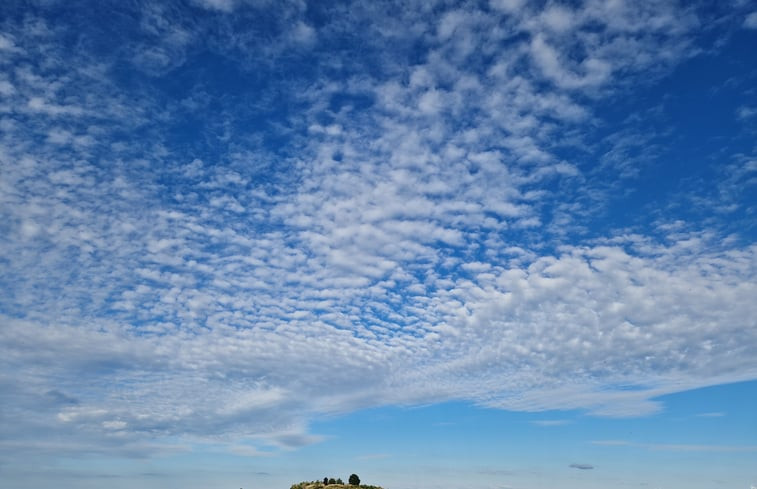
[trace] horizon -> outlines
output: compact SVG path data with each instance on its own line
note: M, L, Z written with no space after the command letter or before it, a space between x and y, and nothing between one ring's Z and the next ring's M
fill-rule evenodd
M157 0L112 1L10 0L0 6L0 485L5 488L286 489L298 482L359 474L362 483L390 489L508 489L642 487L653 489L748 489L757 483L757 5L748 1L584 0L371 1Z

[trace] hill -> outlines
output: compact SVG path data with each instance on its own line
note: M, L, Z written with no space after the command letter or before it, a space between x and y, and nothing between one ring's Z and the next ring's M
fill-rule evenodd
M299 483L293 484L290 489L384 489L380 486L362 484L358 485L342 484L325 484L321 481L305 481Z

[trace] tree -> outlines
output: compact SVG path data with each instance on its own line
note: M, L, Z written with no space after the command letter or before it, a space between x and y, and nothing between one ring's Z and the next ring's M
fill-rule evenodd
M343 485L344 484L341 478L337 478L336 483L336 484L341 485Z
M361 485L360 484L360 479L357 474L351 474L348 480L350 485L357 486Z
M324 477L323 482L324 485L327 485L329 480L328 477Z
M329 478L328 483L329 484L336 484L336 480L333 478Z

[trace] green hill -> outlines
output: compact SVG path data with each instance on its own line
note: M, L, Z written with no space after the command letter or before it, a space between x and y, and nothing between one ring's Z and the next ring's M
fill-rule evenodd
M357 486L348 484L325 484L321 481L305 481L299 483L293 484L290 489L384 489L380 486L361 484Z

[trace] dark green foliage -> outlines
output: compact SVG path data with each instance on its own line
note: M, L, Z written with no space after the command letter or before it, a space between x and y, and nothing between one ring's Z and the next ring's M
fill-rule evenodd
M365 484L361 485L359 477L355 474L352 474L349 479L349 485L345 485L340 478L335 479L326 477L322 480L310 481L305 481L298 483L292 485L290 489L384 489L380 486L368 485Z

